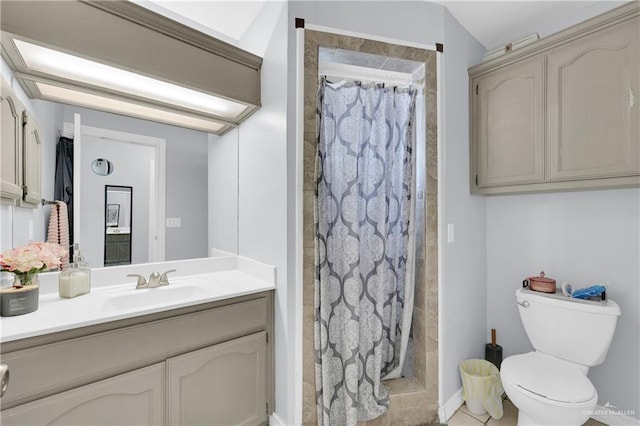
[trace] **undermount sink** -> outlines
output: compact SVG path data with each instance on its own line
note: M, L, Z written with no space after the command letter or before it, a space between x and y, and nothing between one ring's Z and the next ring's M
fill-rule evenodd
M119 294L108 298L101 306L101 312L109 312L124 311L134 309L138 309L161 304L178 302L194 298L205 297L210 293L201 287L193 285L186 284L172 287L168 286L147 289L129 290L124 294Z

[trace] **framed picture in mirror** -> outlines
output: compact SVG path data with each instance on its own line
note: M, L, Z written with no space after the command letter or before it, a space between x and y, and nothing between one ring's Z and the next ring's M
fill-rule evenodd
M119 222L119 218L120 206L119 204L107 204L106 226L109 227L117 227Z

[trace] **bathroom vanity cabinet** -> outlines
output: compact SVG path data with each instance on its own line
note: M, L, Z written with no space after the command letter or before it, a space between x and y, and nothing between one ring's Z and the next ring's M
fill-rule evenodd
M5 343L2 347L2 363L8 365L11 377L8 389L2 399L2 425L51 424L118 425L133 424L166 425L266 424L273 409L273 295L270 291L165 312Z
M2 203L16 206L36 208L39 204L41 197L41 142L39 126L31 114L27 112L23 105L17 98L7 82L2 77L0 84L0 120L2 124L0 137L1 151L1 164L0 199Z
M471 193L486 194L533 192L614 187L640 186L640 4L633 2L501 57L470 68Z
M105 233L104 254L104 265L107 266L131 264L131 234L129 233L115 234Z

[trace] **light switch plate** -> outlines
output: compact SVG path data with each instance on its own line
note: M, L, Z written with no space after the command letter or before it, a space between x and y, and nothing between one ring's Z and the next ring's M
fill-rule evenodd
M181 218L166 218L166 227L169 228L177 228L181 227Z

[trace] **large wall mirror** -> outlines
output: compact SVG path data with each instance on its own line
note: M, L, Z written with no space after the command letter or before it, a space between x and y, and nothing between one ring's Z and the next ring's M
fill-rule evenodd
M74 167L74 176L80 180L77 229L79 234L77 239L89 265L95 267L208 257L212 255L211 249L219 248L209 244L209 222L211 215L209 208L209 135L202 132L68 105L54 104L56 108L61 108L66 130L74 127L74 120L80 120L80 135L74 135L74 143L80 142L80 157ZM120 206L118 227L106 222L109 204L120 204L109 200L118 188L131 187L131 225L122 225L124 206ZM124 228L130 226L131 247L129 260L124 258ZM97 159L109 164L109 173L96 173L93 166ZM120 255L113 257L106 254L113 253L115 240L119 240ZM226 159L237 163L237 154ZM228 182L236 182L236 176L229 176ZM237 134L232 132L223 138L229 138ZM235 194L237 187L229 188Z
M74 176L93 186L79 192L79 198L72 208L80 214L82 225L76 236L90 268L106 265L104 253L106 204L104 186L132 186L132 235L143 235L150 241L149 248L157 237L150 228L149 223L158 223L164 234L164 242L154 254L153 249L138 251L134 241L131 252L131 264L197 258L228 253L237 254L238 133L236 128L220 137L197 130L136 118L132 116L89 109L75 104L41 100L30 100L36 119L43 131L42 173L42 196L49 201L54 199L54 186L56 145L61 136L80 140L74 133L85 127L96 128L166 140L164 170L159 170L157 164L137 153L141 147L139 143L128 141L126 146L108 137L96 136L90 141L80 139L82 155L81 161L75 161L72 168ZM7 206L0 206L3 215L2 234L11 238L2 238L2 248L21 245L29 241L46 239L48 217L51 207L47 205L34 211L17 208L9 213ZM164 181L163 200L164 216L160 217L151 196L160 181ZM146 188L133 183L125 176L141 171L148 176ZM3 57L1 61L3 77L11 70ZM75 127L75 115L81 116L80 129ZM147 50L152 51L157 47L150 42ZM217 245L213 236L224 242ZM225 147L217 146L217 141L222 141ZM73 81L67 81L67 85L72 89ZM83 28L93 28L86 23ZM211 196L212 186L215 195Z

